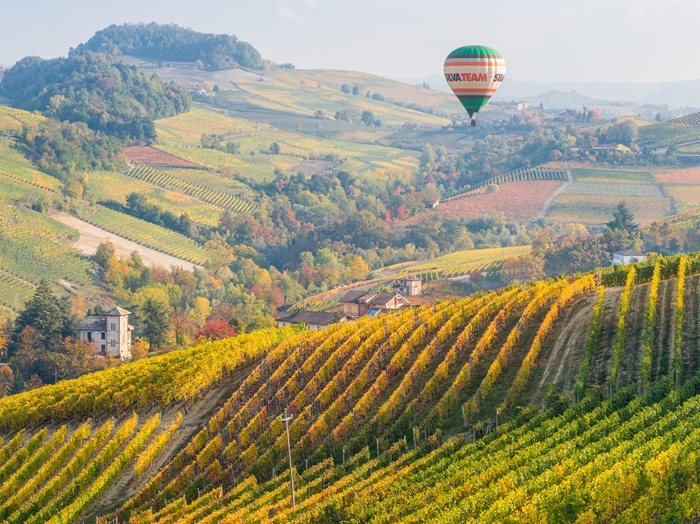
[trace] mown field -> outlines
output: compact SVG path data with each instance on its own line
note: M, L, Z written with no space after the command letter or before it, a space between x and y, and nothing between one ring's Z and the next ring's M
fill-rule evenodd
M467 522L599 521L672 522L699 516L700 383L695 375L700 368L700 254L605 269L600 288L591 274L518 286L315 331L268 330L147 359L0 400L0 453L5 460L0 468L0 515L8 522L75 522L107 514L101 521L142 522L279 522L424 521ZM297 507L291 508L285 427L279 417L286 410L291 413L290 440Z

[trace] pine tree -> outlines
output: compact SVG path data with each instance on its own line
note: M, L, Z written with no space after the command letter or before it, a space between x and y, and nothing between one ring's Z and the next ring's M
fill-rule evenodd
M621 200L613 214L613 220L607 223L607 227L613 230L617 229L632 232L637 232L639 228L638 224L635 223L633 214L627 207L625 202Z
M166 342L166 335L169 328L168 315L167 307L160 302L152 298L147 298L139 312L139 317L141 324L143 336L149 341L149 345L151 350L159 347Z
M74 320L66 303L55 295L51 289L48 281L42 280L39 284L33 296L27 303L24 310L20 314L15 324L15 334L19 335L26 326L32 326L40 335L45 346L55 335L68 336L74 331L72 324Z

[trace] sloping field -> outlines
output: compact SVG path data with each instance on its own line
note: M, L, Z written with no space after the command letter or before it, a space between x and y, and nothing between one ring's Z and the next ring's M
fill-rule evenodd
M547 215L548 220L567 223L578 222L586 224L604 224L611 219L612 213L621 200L624 200L638 222L647 223L662 219L670 214L669 201L664 198L630 196L592 195L563 193L556 198Z
M207 260L207 254L203 247L184 235L168 229L102 206L97 206L96 210L85 210L80 213L80 218L92 225L151 249L182 259L197 265L203 265Z
M74 229L80 233L80 237L71 244L86 255L94 255L101 243L108 241L112 243L118 256L129 257L133 251L137 251L141 257L145 265L150 267L159 266L167 268L180 267L192 271L198 266L193 263L144 246L88 223L64 212L52 212L50 215L53 219Z
M450 124L449 119L429 114L425 112L399 106L394 103L405 100L405 104L416 103L409 100L424 100L425 104L419 104L427 109L436 108L438 104L446 103L446 114L459 112L460 108L456 101L450 101L447 94L427 90L360 73L337 71L306 71L302 72L278 70L273 73L274 82L263 82L246 78L236 82L235 86L243 92L253 96L247 102L266 107L273 107L269 102L274 102L274 107L285 111L311 115L320 109L332 117L335 113L349 108L361 113L366 110L370 111L386 125L401 125L408 121L421 125L441 126ZM344 83L362 90L356 95L343 93L340 88ZM385 102L366 97L367 91L382 93L385 97Z
M434 213L438 213L441 217L453 219L479 217L485 215L504 215L507 219L530 220L535 218L541 210L549 196L562 186L563 182L559 181L538 181L507 182L500 185L498 190L494 192L471 195L441 203L436 209L419 214L404 221L404 225L411 226L419 222Z
M130 146L123 149L123 153L127 160L140 164L170 167L201 168L201 166L165 152L148 146Z
M53 282L62 279L84 292L93 288L90 262L77 251L68 245L68 238L74 230L40 213L28 209L5 206L0 212L0 268L27 282L38 283L42 278ZM18 284L20 288L26 287L22 284ZM18 298L23 297L20 292Z
M77 521L108 513L107 519L131 522L333 522L370 521L521 522L570 520L656 522L670 511L686 518L698 517L700 494L695 485L700 457L700 380L688 378L700 369L698 342L700 254L603 270L603 284L622 286L597 289L591 274L515 287L350 323L338 323L325 330L296 333L290 328L262 331L137 362L0 400L0 494L0 515L9 522ZM286 411L292 415L289 430L297 508L290 508L285 424L278 417ZM108 427L84 425L88 416L107 420ZM569 401L553 393L576 392ZM681 330L669 336L669 325ZM131 410L143 413L137 421Z

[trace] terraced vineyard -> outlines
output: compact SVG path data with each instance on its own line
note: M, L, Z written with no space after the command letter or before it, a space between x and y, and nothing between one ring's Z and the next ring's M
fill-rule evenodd
M203 247L184 235L151 223L102 206L97 206L95 211L84 210L79 213L80 218L89 223L110 232L142 245L200 265L204 264L207 260L207 254Z
M12 465L0 468L0 514L15 522L74 521L109 512L104 521L139 522L338 521L429 521L438 517L446 522L560 521L628 519L650 523L659 515L698 516L695 454L700 446L700 380L692 377L699 368L700 253L603 270L601 289L590 275L533 283L350 323L335 324L323 331L299 332L291 328L258 332L145 360L0 400L1 453ZM68 469L68 455L102 457L112 431L84 426L87 415L109 418L119 414L126 445L110 466ZM289 429L297 507L290 507L285 426L278 416L287 409L293 416ZM166 427L156 436L157 419L147 418L136 437L128 439L139 426L129 413L135 408L147 412L166 409ZM105 441L90 453L79 451L103 430ZM41 425L72 422L73 433L59 426L49 437ZM575 394L570 405L547 391ZM638 380L646 358L649 362L648 382ZM640 334L647 331L653 340L648 354ZM648 304L658 304L658 316L648 316ZM667 336L669 325L679 326L675 336Z
M256 205L246 201L237 196L190 181L184 180L162 171L160 171L148 166L139 166L126 171L126 175L149 183L164 188L179 192L193 197L218 207L238 213L248 213L256 209Z

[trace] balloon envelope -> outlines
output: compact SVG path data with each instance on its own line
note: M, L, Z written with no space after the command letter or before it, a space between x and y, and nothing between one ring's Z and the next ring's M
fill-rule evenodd
M456 49L449 54L444 63L444 69L445 77L450 87L467 111L470 117L484 107L490 98L496 91L505 77L506 67L505 61L498 51L489 47L478 45L471 45Z

